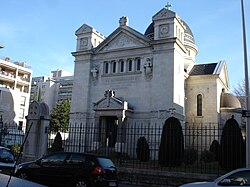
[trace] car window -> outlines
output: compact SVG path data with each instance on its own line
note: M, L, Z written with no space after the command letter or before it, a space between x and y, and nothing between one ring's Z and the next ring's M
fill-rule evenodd
M68 160L67 159L67 163L74 164L84 164L85 162L85 156L81 154L71 154Z
M13 163L14 161L14 156L11 151L4 149L0 149L0 162Z
M49 155L41 159L41 164L44 165L49 165L54 164L56 165L63 164L66 158L67 154L63 153L59 153L61 154L55 154Z
M240 171L242 172L238 172L231 175L226 178L227 180L228 178L230 182L231 183L226 186L235 186L235 185L239 186L237 185L242 186L250 186L250 171Z
M101 166L106 167L115 167L113 162L109 159L107 158L99 157L97 158Z
M97 166L98 165L96 160L95 157L86 157L86 167L92 168Z

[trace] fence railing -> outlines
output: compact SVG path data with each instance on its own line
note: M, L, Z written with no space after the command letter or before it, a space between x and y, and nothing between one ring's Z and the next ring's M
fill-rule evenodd
M245 151L246 147L245 142L245 132L239 128L235 129L228 129L226 133L215 125L194 124L192 127L181 128L182 133L178 135L176 129L168 129L167 137L163 132L163 127L150 124L146 125L138 124L129 124L121 127L116 126L90 127L89 125L71 126L66 132L59 129L60 135L54 132L48 133L48 153L58 151L68 151L89 153L107 156L111 158L115 163L117 167L137 169L144 169L166 171L173 171L188 172L210 174L221 174L232 169L245 166ZM12 148L14 152L18 153L20 145L22 144L24 136L24 132L13 127L14 128L2 129L0 133L1 145ZM159 151L161 146L163 146L163 151ZM163 152L163 156L159 155Z
M237 162L236 160L243 159L245 153L244 132L236 135L235 132L231 132L230 137L226 137L226 141L222 139L223 130L217 128L213 125L209 125L205 127L200 125L182 129L182 138L178 139L176 134L170 134L168 139L164 139L163 128L159 126L148 125L147 127L138 125L129 125L125 127L91 127L87 126L74 127L70 127L67 132L60 132L60 138L62 141L62 150L66 151L81 152L103 155L111 157L115 164L119 167L138 169L144 169L168 171L193 172L196 173L219 174L226 172L224 161L231 162ZM168 159L167 163L171 163L171 159L175 157L180 157L181 163L177 164L160 164L159 159L159 151L161 144L166 140L168 147L166 147L164 158ZM57 151L55 149L56 139L55 141L56 133L51 132L49 135L49 143L48 147L49 152ZM236 149L235 152L240 152L235 160L235 157L231 157L232 149ZM179 146L183 146L183 149L179 149ZM177 149L182 151L175 153ZM233 167L237 167L237 164L233 164ZM241 139L244 141L237 141L237 139ZM221 144L226 147L222 149ZM181 139L181 144L177 142ZM240 143L237 145L234 143L236 142Z

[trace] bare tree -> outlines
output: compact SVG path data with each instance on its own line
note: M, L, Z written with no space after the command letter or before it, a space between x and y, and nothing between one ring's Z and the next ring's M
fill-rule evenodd
M246 109L246 103L245 88L245 82L243 79L242 81L238 83L236 87L234 87L233 94L237 97L241 104L242 109ZM245 131L246 127L246 122L245 118L243 118L242 117L241 126Z
M245 82L243 79L242 81L238 83L236 87L234 87L233 93L239 100L241 104L242 108L246 108L245 92Z

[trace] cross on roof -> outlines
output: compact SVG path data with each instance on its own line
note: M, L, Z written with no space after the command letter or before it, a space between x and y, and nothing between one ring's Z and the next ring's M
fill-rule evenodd
M169 2L166 3L168 4L164 6L169 10L170 10L170 9L172 6L173 5Z

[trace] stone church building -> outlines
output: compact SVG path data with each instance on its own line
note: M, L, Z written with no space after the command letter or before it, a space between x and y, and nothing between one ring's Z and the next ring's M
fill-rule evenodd
M83 24L75 33L77 38L76 51L72 53L75 59L74 81L71 104L70 121L71 132L69 136L69 142L79 138L76 131L86 132L80 141L89 142L93 149L107 146L114 147L118 152L121 146L128 146L127 138L129 134L128 128L140 126L142 130L152 126L163 127L166 120L172 116L178 119L184 128L196 125L212 125L217 128L234 114L236 120L241 120L241 106L239 102L229 91L229 83L226 62L222 60L207 64L196 64L196 57L198 49L195 43L194 36L189 26L174 12L164 7L152 17L152 23L145 29L145 33L141 33L129 26L129 21L127 17L120 17L118 28L107 37L104 36L89 25ZM97 128L96 133L101 135L90 136L86 129L90 127ZM156 138L155 142L147 136L148 141L151 146L160 141L160 137Z

